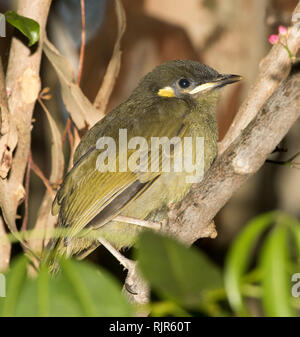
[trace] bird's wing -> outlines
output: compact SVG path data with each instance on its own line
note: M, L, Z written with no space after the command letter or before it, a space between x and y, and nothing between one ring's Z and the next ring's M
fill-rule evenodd
M102 172L96 169L97 158L101 152L95 148L93 148L86 152L67 175L61 188L58 192L54 201L52 210L53 214L59 213L58 225L69 228L65 237L73 237L88 225L97 216L98 218L97 225L105 223L118 214L125 206L148 188L159 176L162 172L133 172L129 170L125 172ZM170 138L177 136L182 137L186 129L182 124L173 122L162 126L157 136L164 136ZM144 135L150 149L150 144L152 135L152 131L148 128ZM117 161L122 154L118 152ZM109 205L114 207L108 207Z

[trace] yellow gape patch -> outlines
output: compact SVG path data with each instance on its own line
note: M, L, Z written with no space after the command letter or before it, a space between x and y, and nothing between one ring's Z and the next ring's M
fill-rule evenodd
M175 95L174 90L170 87L165 87L163 88L158 91L158 95L162 97L175 97Z

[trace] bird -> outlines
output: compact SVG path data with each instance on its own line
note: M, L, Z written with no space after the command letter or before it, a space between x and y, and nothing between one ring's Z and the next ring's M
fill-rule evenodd
M152 146L153 139L176 139L178 143L170 150L169 157L174 160L176 150L185 139L192 139L192 150L196 148L193 141L197 138L204 139L202 170L206 174L217 155L218 129L216 117L216 108L221 88L227 85L241 80L241 75L221 74L209 66L190 60L172 60L158 66L142 79L127 100L122 103L93 126L82 138L74 154L73 167L66 175L57 193L52 206L52 214L58 216L57 227L64 229L62 237L50 240L48 247L52 263L57 256L84 258L101 244L116 251L133 246L143 227L135 224L134 218L151 223L161 223L166 216L170 205L183 199L191 188L192 183L187 179L192 173L184 170L168 171L163 169L164 156L160 153L154 161L160 162L152 171L149 162L141 169L141 161L155 153ZM108 148L108 144L99 146L99 140L109 140L114 142L115 157L102 162L99 169L99 160ZM133 146L127 147L120 143L120 130L126 133L128 144L132 138L144 146L143 156ZM128 170L129 162L137 152L136 169ZM133 223L113 220L118 216L131 219ZM191 151L193 161L197 154ZM125 169L119 169L126 162Z

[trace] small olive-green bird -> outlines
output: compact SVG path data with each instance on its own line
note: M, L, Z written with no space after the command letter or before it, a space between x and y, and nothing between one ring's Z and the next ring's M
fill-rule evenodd
M85 134L77 148L74 157L74 166L66 175L53 203L52 213L58 216L58 226L66 229L64 237L55 242L53 240L48 247L53 250L53 254L83 257L87 255L100 244L96 237L104 238L117 249L132 246L141 228L137 225L114 221L114 217L120 215L135 219L142 219L159 222L166 216L169 205L184 198L191 186L185 177L192 174L183 170L179 172L174 170L169 172L164 171L161 163L158 170L119 170L120 162L128 160L135 151L119 145L119 129L126 130L128 141L134 137L143 137L149 149L147 155L151 156L151 140L155 137L165 137L178 139L204 137L204 173L208 170L217 154L217 146L218 134L216 116L216 106L219 95L219 89L228 84L239 81L242 77L235 75L223 75L209 67L194 61L184 60L174 60L160 65L144 77L128 99L102 119ZM99 149L96 142L103 137L108 137L115 141L116 157L118 161L116 172L97 169L97 159L104 149ZM172 150L169 157L175 154Z

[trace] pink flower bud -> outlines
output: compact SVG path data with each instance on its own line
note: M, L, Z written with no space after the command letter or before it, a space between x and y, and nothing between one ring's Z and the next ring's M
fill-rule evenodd
M279 36L274 34L272 35L270 35L269 40L269 42L273 45L278 43L279 41Z
M288 28L284 26L279 26L278 29L280 35L287 35L288 31Z

